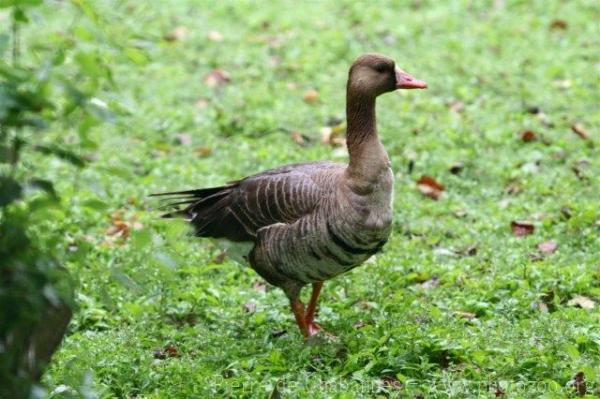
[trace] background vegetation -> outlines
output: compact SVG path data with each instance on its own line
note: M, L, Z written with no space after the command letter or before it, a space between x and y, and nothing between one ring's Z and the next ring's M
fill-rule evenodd
M3 179L1 222L23 217L24 233L57 268L64 267L76 285L76 310L65 340L35 394L41 397L324 397L542 397L595 396L600 392L600 221L599 201L600 7L596 1L422 1L269 3L188 1L149 2L143 1L48 1L26 10L30 22L21 26L19 63L27 80L17 91L46 105L31 112L47 123L12 125L0 114L8 149L18 136L27 142L16 166L4 157L1 172L17 183L27 195L7 197ZM157 220L157 204L147 200L148 193L214 185L281 164L320 159L345 160L342 146L346 70L356 56L370 50L393 56L399 66L429 83L428 91L389 94L378 101L378 125L396 173L395 229L384 251L366 265L325 285L318 321L339 339L304 341L294 325L284 294L264 285L254 272L222 257L213 243L187 237L185 225ZM10 9L0 9L1 88L0 111L7 109L8 66L13 66ZM33 253L9 248L1 261ZM45 182L41 190L24 189L32 178ZM1 232L1 242L14 242L14 233ZM24 274L40 263L24 259ZM438 189L422 176L430 176L445 187ZM24 292L37 295L44 283Z

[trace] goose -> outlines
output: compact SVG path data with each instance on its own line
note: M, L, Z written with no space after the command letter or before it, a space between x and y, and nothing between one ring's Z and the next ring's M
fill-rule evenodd
M297 324L304 337L311 337L323 329L315 321L318 298L324 282L356 267L381 250L390 235L392 220L393 175L389 158L378 136L375 111L376 99L379 95L401 89L424 89L428 86L397 67L392 59L379 54L367 53L358 57L350 67L347 82L346 101L348 165L326 161L292 164L269 170L217 187L153 194L155 196L167 196L167 207L173 207L162 217L171 218L178 217L186 219L193 227L196 236L223 240L244 249L241 257L267 282L282 289L289 300ZM300 299L301 288L312 284L312 294L306 307Z

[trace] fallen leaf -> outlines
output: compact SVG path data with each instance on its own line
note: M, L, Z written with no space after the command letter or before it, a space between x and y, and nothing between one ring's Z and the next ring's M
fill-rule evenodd
M179 357L179 354L177 350L174 345L170 344L169 344L162 349L155 349L153 353L154 357L155 358L160 359L164 359L168 357Z
M312 103L316 102L319 98L318 92L317 91L313 89L306 90L303 96L303 100L307 103Z
M455 162L449 169L450 173L454 174L455 175L459 174L464 168L464 164L461 162Z
M187 37L188 33L188 29L184 26L180 26L173 29L170 33L164 34L163 39L169 42L173 42L183 40Z
M495 397L501 397L505 395L505 391L499 387L496 387L495 393Z
M590 136L589 134L583 125L584 124L578 123L576 123L571 126L571 130L577 135L584 140L588 140Z
M459 253L464 256L474 256L477 254L478 250L478 246L477 244L473 244L461 250Z
M164 348L164 353L169 357L178 357L179 355L177 350L171 343Z
M446 104L448 108L452 111L456 113L460 113L464 110L464 106L465 106L463 102L456 100L452 100Z
M587 169L589 165L589 161L585 160L581 160L576 162L576 163L572 165L571 169L575 174L578 179L583 180L587 178L585 175L584 171Z
M422 176L417 182L417 187L420 192L424 195L435 200L439 199L439 198L444 190L444 186L431 177L427 176Z
M223 36L220 32L213 30L207 34L207 38L211 41L215 42L219 42L223 41L224 37Z
M396 378L393 376L383 376L381 379L381 383L383 387L387 390L401 390L403 387L402 383Z
M364 327L368 325L362 320L358 320L353 326L355 329L359 329Z
M212 259L212 263L215 264L222 264L224 261L226 257L226 252L222 251L224 252L222 252L214 258Z
M309 138L303 135L299 132L297 131L295 131L290 134L291 139L297 144L301 146L305 146L306 145Z
M506 189L506 193L510 195L516 195L522 192L522 190L523 190L521 185L520 182L516 181L511 181L513 182L510 182Z
M573 213L572 209L568 207L562 207L560 211L561 211L561 215L566 219L570 219L572 217Z
M327 144L333 146L345 146L346 142L344 135L346 130L346 125L343 121L337 125L333 126L326 126L321 129L321 140L323 144Z
M565 79L561 80L555 80L553 83L555 87L561 89L565 90L571 88L572 84L572 81L568 79Z
M209 101L208 100L204 98L201 98L197 100L195 104L196 108L201 109L205 109L209 105Z
M252 301L250 301L245 304L244 303L244 308L245 312L250 314L255 313L257 305L256 306L256 302Z
M294 82L288 82L286 85L286 87L290 90L296 90L298 88L298 84Z
M425 290L429 290L434 289L439 287L440 283L440 281L438 277L432 277L432 278L420 284L419 284L421 288Z
M550 24L550 28L556 30L566 30L568 26L567 22L563 20L559 19L553 19Z
M533 131L529 130L526 130L521 133L521 138L523 142L530 142L536 140L536 135Z
M454 314L459 317L470 321L476 318L476 314L470 312L460 311L455 311Z
M533 233L535 229L534 225L531 222L527 221L512 221L511 224L512 233L517 237L529 235Z
M550 240L550 241L540 243L537 247L540 252L545 253L554 253L558 247L558 243L554 240Z
M595 302L591 299L585 296L581 295L577 295L570 299L567 303L568 306L576 306L581 308L590 310L595 308Z
M199 146L201 147L197 147L194 151L197 155L203 158L205 158L211 155L212 151L213 150L209 147L205 146Z
M176 134L175 136L180 145L182 145L186 146L191 145L192 141L192 138L190 134L184 133L179 133L181 134Z
M126 221L120 220L113 220L111 225L106 231L106 235L111 236L115 236L123 238L124 241L129 237L130 229L129 225Z
M586 395L587 391L587 385L586 387L585 377L584 373L580 371L574 376L573 381L573 387L577 392L578 396L582 396Z
M227 83L231 81L229 74L225 71L220 69L213 69L210 73L206 75L204 79L204 83L208 86L212 88L219 86L225 85Z
M260 281L256 281L252 284L252 288L257 291L262 292L266 292L267 288L266 284Z

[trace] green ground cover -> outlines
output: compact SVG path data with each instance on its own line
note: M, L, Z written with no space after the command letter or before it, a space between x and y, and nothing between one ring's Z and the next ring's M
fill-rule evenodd
M47 38L75 25L74 38L81 53L94 54L111 69L115 87L105 87L97 104L115 119L90 130L96 148L68 128L51 132L78 145L91 164L80 172L62 161L32 158L27 161L55 181L69 212L50 212L38 228L64 231L64 259L78 283L78 309L61 350L56 354L44 381L55 397L82 396L147 398L204 397L416 397L575 397L574 376L582 371L589 396L600 393L600 142L600 7L597 1L497 1L281 2L211 2L191 1L142 2L125 0L95 2L104 29L86 23L67 2L50 2L33 12L23 40L30 46L24 57L34 57ZM405 70L429 83L429 90L389 94L378 101L379 130L395 169L395 227L388 245L371 262L325 284L318 320L337 340L317 339L305 342L295 326L283 293L262 285L256 273L224 258L212 243L187 237L183 225L160 220L148 193L214 185L286 163L327 159L345 161L344 150L321 143L321 129L344 117L345 82L349 65L357 55L373 50L391 56ZM438 201L426 197L417 190L416 179L430 175L446 187ZM530 220L536 230L519 238L511 230L511 221ZM556 241L556 251L540 251L537 244ZM575 123L588 134L587 140L571 131ZM536 138L526 143L521 136L530 129ZM110 38L112 46L99 45L98 36ZM317 98L304 98L308 90L316 90Z

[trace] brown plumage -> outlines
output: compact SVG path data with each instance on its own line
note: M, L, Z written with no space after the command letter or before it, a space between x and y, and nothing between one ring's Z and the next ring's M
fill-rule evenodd
M349 154L349 165L330 162L315 162L289 165L267 171L218 187L160 194L169 196L173 207L186 206L167 213L164 217L184 217L193 225L197 236L225 239L235 243L246 243L248 249L242 255L266 281L283 289L290 301L297 323L305 336L312 336L321 329L314 321L317 300L323 281L334 277L359 265L382 248L388 238L391 229L393 177L388 156L377 135L375 112L375 99L381 94L403 88L425 88L426 84L413 78L396 67L392 59L376 54L366 54L359 57L350 68L347 86L347 143ZM299 299L300 288L310 283L314 287L309 305L306 309Z

